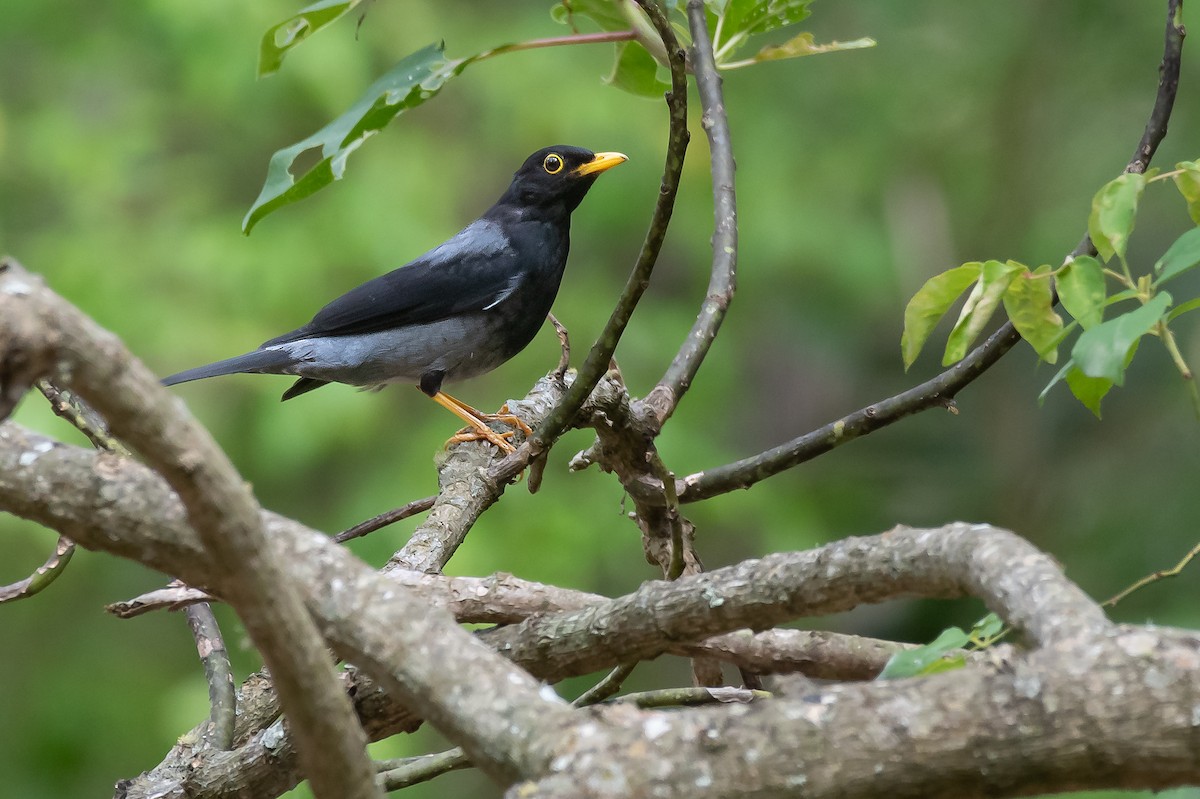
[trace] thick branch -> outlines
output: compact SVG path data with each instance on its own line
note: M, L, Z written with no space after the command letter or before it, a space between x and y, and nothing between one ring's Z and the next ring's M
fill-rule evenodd
M389 694L410 704L471 753L474 762L498 775L515 775L534 768L539 758L525 746L527 732L571 712L561 701L543 696L538 683L455 625L448 614L388 577L376 572L323 535L276 515L262 512L262 519L273 545L273 558L288 569L289 579L304 587L308 610L337 652L374 678ZM194 585L217 584L222 566L205 548L185 521L179 501L164 482L138 463L59 444L8 424L0 425L0 508L60 530L69 531L80 546L112 552L175 575ZM271 759L279 756L281 733L255 741ZM222 765L243 754L211 758ZM423 576L408 572L407 577L418 584ZM26 468L15 468L24 459Z
M579 669L599 650L622 661L650 658L662 650L660 640L693 641L738 628L763 629L794 618L843 611L863 604L910 596L950 598L973 594L1038 645L1096 635L1110 626L1101 609L1063 576L1055 562L1012 533L987 526L958 523L938 529L899 528L879 536L845 539L808 552L780 553L669 583L647 583L630 595L572 613L528 619L521 624L490 631L483 636L488 643L520 663L548 657L567 667L580 660Z
M28 379L49 377L69 387L102 415L115 436L129 444L167 480L180 497L191 525L222 568L213 581L234 606L271 670L315 793L323 797L380 797L365 749L365 737L336 681L333 666L293 584L274 560L260 522L260 510L245 483L213 440L159 384L155 376L114 337L50 291L12 260L0 262L0 342L8 357L25 352L24 362L41 365L40 373L20 375L20 382L0 373L4 396L12 397Z
M415 531L403 548L392 556L387 568L401 568L433 572L440 571L461 544L479 516L498 500L508 484L508 480L495 477L489 470L489 465L507 464L507 459L496 464L493 447L481 441L453 446L439 468L439 490L424 521ZM562 384L548 376L539 380L524 400L508 402L508 408L528 424L535 425L547 416L562 396Z
M667 799L761 799L768 797L815 799L963 799L1055 793L1094 788L1163 788L1200 782L1200 724L1200 638L1195 633L1123 627L1102 632L1086 648L1052 646L996 669L968 668L927 678L828 687L803 697L665 712L640 712L627 707L598 709L590 726L561 740L555 771L538 783L514 786L507 795L513 799L600 799L606 797L651 796ZM603 763L603 780L594 776Z
M11 424L0 425L0 507L70 535L83 546L122 555L202 585L212 582L216 567L185 520L178 500L161 479L137 463L54 442ZM478 581L396 571L389 580L372 575L364 588L366 567L320 535L294 522L264 511L263 523L278 549L276 557L307 590L308 607L339 652L378 678L386 691L408 703L408 709L391 700L356 671L350 677L351 691L372 737L415 728L421 713L438 712L424 693L412 696L397 683L403 677L355 654L366 647L381 652L411 626L426 624L440 602L438 591L421 597L415 611L391 579L406 580L413 585L448 585L465 595L492 592L498 615L535 609L538 603L521 600L505 611L503 596L524 590L509 579ZM661 635L656 618L601 614L613 623L611 639L587 658L518 640L510 653L530 658L518 663L540 679L554 680L611 667L628 659L628 647L644 658L666 653L723 655L756 668L772 644L737 632L700 645L698 640L743 626L739 618L765 619L744 603L734 614L708 616L723 605L733 606L747 585L741 571L728 569L695 579L733 580L702 602L699 621L690 626L671 619ZM135 796L181 797L199 789L218 793L232 785L254 785L259 795L276 795L295 785L295 754L283 729L267 726L278 712L266 683L251 681L241 689L238 750L199 757L185 739ZM776 630L767 636L790 640L793 648L779 670L796 669L816 677L870 677L879 668L890 645L866 642L861 646L831 634ZM863 602L885 598L887 591L855 585L848 592L819 587L809 598L808 608L846 607L857 593ZM752 577L767 604L789 601L779 581L805 572L782 569ZM821 563L832 558L852 573L854 564L826 549L792 556L821 573ZM453 671L445 649L412 651L440 673ZM653 583L647 589L668 591L654 601L665 609L686 592L673 584ZM415 630L422 646L438 644L449 635L437 625ZM547 595L547 602L592 602L592 595L568 593ZM894 571L923 566L922 558L899 556ZM507 630L485 633L482 639L514 643ZM372 632L387 639L377 646L360 638ZM825 665L826 651L845 658ZM354 602L366 603L369 611L353 612ZM499 681L508 672L489 665ZM993 569L995 557L1008 557L1003 551L986 559ZM1080 614L1073 611L1062 620L1065 625ZM545 625L532 625L529 633L537 635ZM482 699L477 712L494 705ZM460 609L468 609L468 597L463 595ZM596 606L611 609L617 599ZM394 643L404 648L407 636Z

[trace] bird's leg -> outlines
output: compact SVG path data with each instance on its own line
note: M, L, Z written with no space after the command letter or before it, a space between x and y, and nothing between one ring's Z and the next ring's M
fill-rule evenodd
M520 429L525 436L532 435L532 430L522 419L511 412L506 403L494 414L481 411L449 395L442 393L442 396L476 418L488 422L499 422Z
M431 398L469 424L469 428L459 432L449 440L447 444L483 439L489 441L506 454L514 452L516 448L506 440L514 434L511 430L500 434L492 429L486 422L496 421L515 426L528 436L532 431L523 421L508 411L507 405L503 406L500 413L494 414L483 413L439 390Z

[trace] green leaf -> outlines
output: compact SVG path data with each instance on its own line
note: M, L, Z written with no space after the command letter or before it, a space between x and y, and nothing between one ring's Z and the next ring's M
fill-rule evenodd
M618 45L616 61L611 75L605 78L606 82L629 93L648 98L661 99L666 92L670 90L670 85L658 78L658 63L650 53L638 42L626 42Z
M1015 276L1002 296L1006 312L1020 334L1035 350L1040 358L1052 364L1057 361L1057 343L1063 327L1063 320L1053 309L1053 295L1051 266L1042 266L1032 273L1026 271Z
M1060 300L1067 311L1086 329L1094 327L1102 322L1106 296L1106 289L1102 265L1092 256L1079 256L1058 270L1055 281Z
M1012 281L1019 273L1028 270L1022 265L1011 261L1004 263L990 259L982 265L981 277L964 305L954 329L950 332L942 362L943 366L955 363L963 358L974 341L990 319Z
M1160 285L1200 263L1200 228L1193 228L1183 234L1171 245L1163 256L1155 263L1155 271L1159 273L1155 284Z
M846 50L868 48L876 45L876 41L868 37L845 42L836 41L823 44L817 44L812 33L805 32L780 45L767 45L751 58L722 64L722 69L730 69L739 68L767 61L786 59Z
M562 0L551 7L551 16L557 22L577 28L575 16L581 16L589 18L605 31L616 31L629 29L629 25L620 5L625 0Z
M1091 378L1104 378L1119 386L1123 384L1124 374L1133 346L1162 319L1171 303L1171 296L1163 291L1139 308L1114 318L1082 333L1072 349L1072 357L1082 374Z
M1144 174L1126 173L1111 181L1099 190L1094 197L1088 223L1088 230L1093 243L1106 262L1115 254L1124 260L1129 237L1133 230L1138 204L1147 182L1158 170L1150 170Z
M959 296L981 276L982 264L978 262L971 262L930 278L907 304L904 316L904 329L901 340L902 355L906 371L910 367L923 347L933 329Z
M995 613L989 613L974 624L968 635L971 643L981 648L988 646L998 638L1005 631L1005 625L1002 619Z
M1190 311L1200 308L1200 296L1179 305L1171 310L1165 319L1169 323L1179 316Z
M456 76L480 56L456 60L445 59L442 45L435 44L411 54L374 82L347 111L308 138L274 153L269 163L267 178L260 193L243 221L243 232L248 234L258 221L280 207L307 197L343 176L347 159L365 140L379 131L397 116L435 96L447 81ZM320 147L321 159L300 176L294 176L289 170L303 153Z
M1073 395L1098 418L1101 418L1101 400L1110 391L1114 384L1112 380L1105 378L1088 377L1078 367L1073 364L1066 374L1066 381Z
M876 679L880 680L897 679L926 675L956 668L962 665L962 655L944 660L944 656L952 651L966 646L970 640L968 634L958 627L951 627L941 633L935 641L917 648L898 652L892 656Z
M278 71L286 54L315 33L338 19L360 4L361 0L321 0L302 9L292 16L273 26L266 31L261 41L257 74L262 77L272 74Z
M1070 370L1075 367L1075 362L1069 359L1060 369L1047 385L1040 392L1037 399L1039 406L1043 404L1049 392L1055 385L1064 380Z
M1104 306L1107 307L1139 297L1139 292L1135 289L1126 289L1109 296L1104 302Z
M1186 161L1178 164L1176 168L1183 171L1179 174L1174 175L1173 179L1177 188L1187 203L1189 215L1196 224L1200 226L1200 165L1195 162Z
M775 30L803 21L811 13L807 8L813 0L730 0L726 5L722 28L727 41L738 35L750 36Z
M1040 393L1038 399L1039 404L1044 403L1046 397L1053 386L1065 379L1073 395L1098 418L1101 418L1101 401L1114 385L1113 381L1106 378L1096 378L1085 375L1072 358L1064 365L1050 382ZM1127 367L1138 347L1136 341L1124 360Z

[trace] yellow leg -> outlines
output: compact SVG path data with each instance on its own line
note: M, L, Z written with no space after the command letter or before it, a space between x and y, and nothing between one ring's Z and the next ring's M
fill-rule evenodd
M527 436L531 434L531 429L521 420L509 412L505 405L498 414L485 414L444 393L439 391L432 399L467 423L471 429L461 431L449 440L447 444L483 439L488 441L507 454L515 451L515 447L506 440L512 436L513 432L498 433L490 428L487 421L497 421L517 427Z

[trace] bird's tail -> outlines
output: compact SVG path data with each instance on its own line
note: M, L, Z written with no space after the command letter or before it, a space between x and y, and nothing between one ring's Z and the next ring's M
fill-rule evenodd
M295 363L295 358L288 352L277 349L254 350L255 351L213 363L183 371L161 379L162 385L169 386L195 380L224 375L239 373L261 373L284 374L283 370Z

